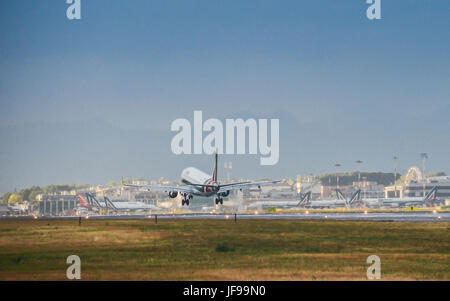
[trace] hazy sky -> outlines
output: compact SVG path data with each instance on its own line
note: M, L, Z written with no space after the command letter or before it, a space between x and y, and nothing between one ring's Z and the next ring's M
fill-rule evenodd
M334 1L196 0L169 1L81 0L83 19L70 21L66 17L66 0L34 0L26 1L0 0L0 192L28 186L56 183L104 183L124 177L144 177L154 179L162 176L176 181L185 165L195 165L206 170L211 169L212 159L205 155L177 156L171 153L170 142L174 134L169 127L175 118L193 119L193 110L203 110L205 118L280 118L280 162L274 166L259 166L259 156L223 156L223 160L233 162L232 176L245 178L270 177L275 178L335 171L334 163L342 163L342 171L355 171L357 159L363 160L362 169L369 171L393 171L393 155L399 156L399 170L403 173L409 166L421 164L419 153L428 152L427 170L450 172L450 0L382 0L382 20L367 20L365 0ZM224 177L223 167L218 175Z

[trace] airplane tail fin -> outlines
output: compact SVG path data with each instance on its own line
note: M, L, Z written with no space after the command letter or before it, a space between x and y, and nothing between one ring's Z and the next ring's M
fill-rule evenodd
M358 189L352 196L350 199L349 204L352 204L356 202L357 201L361 200L361 189Z
M218 153L216 150L215 156L214 167L212 175L212 181L217 182L217 175L218 159Z
M105 196L104 199L106 206L108 209L117 210L117 207L113 204L114 203L110 201L108 197Z
M301 196L300 202L296 205L298 206L304 206L310 202L311 195L311 191L308 192L302 195Z
M89 206L88 202L85 197L81 194L78 194L77 197L79 201L80 205L80 206L85 207Z
M94 196L88 193L86 193L86 196L90 205L93 206L98 207L96 208L101 209L102 206L100 204Z
M436 199L436 195L438 188L437 186L434 186L426 195L424 199L424 201L432 201Z
M341 200L345 201L346 199L346 198L342 192L338 189L336 189L336 194L338 199Z

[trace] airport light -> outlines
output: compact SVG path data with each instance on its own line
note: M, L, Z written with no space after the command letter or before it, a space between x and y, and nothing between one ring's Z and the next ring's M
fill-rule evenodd
M428 157L427 153L421 153L420 155L422 159L422 166L423 182L423 197L425 197L425 192L426 180L425 167L426 163L426 159L428 159Z
M326 214L324 218L327 219L328 219L328 216Z
M364 185L364 199L366 199L366 185ZM367 181L367 177L363 177L363 181L366 182Z
M338 168L342 166L341 164L337 163L335 165L336 169L336 173L337 187L336 185L337 189L339 189L339 181Z
M358 161L354 161L358 164L358 187L359 189L361 185L360 176L361 176L360 169L360 164L364 162L360 160L356 160Z
M308 209L305 213L306 214L308 215L309 213Z
M397 175L397 169L398 159L400 159L396 156L393 157L394 161L394 197L397 198L396 179Z

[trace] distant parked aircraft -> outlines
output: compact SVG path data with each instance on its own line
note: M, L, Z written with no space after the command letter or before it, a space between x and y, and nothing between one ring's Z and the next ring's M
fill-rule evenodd
M353 207L357 204L360 199L361 191L360 189L355 192L350 198L351 199L347 199L339 189L336 189L336 191L337 199L333 200L329 200L311 201L305 204L304 207L307 208L330 208L345 207L349 209Z
M310 200L311 195L311 191L300 195L300 201L259 201L251 203L247 208L247 209L251 210L256 209L263 210L269 207L286 208L304 207Z
M99 212L102 208L109 211L122 212L137 211L141 211L160 210L159 207L141 202L130 202L126 201L116 202L109 200L109 198L105 197L103 202L97 200L93 195L89 193L85 193L84 195L80 193L77 197L80 202L80 207L86 209L90 211Z
M438 190L438 186L434 186L424 197L415 197L395 198L391 198L377 199L375 198L363 199L362 202L369 205L374 204L378 204L382 206L389 207L402 207L422 205L427 205L431 203L436 200L436 195Z

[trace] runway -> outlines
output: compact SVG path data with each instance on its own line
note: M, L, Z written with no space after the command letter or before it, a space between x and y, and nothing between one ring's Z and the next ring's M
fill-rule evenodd
M83 216L82 219L97 220L106 220L110 219L119 220L146 219L156 219L160 220L169 219L197 219L226 220L252 219L267 220L274 220L278 219L289 220L331 220L354 221L374 221L397 222L450 222L450 212L433 213L431 212L411 212L367 213L316 213L281 213L277 214L265 213L235 213L237 214L215 213L211 214L207 213L198 213L166 214L162 213L147 215L91 215L87 217ZM5 216L0 219L20 219L24 220L41 219L79 219L79 216L42 216L38 217L28 216Z

